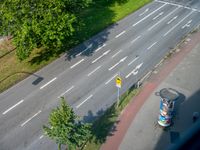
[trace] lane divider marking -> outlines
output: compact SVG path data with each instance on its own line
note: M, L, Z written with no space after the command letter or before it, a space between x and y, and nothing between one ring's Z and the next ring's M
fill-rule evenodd
M22 127L30 121L35 117L42 112L40 109L39 111L27 120L23 123L21 124L21 128Z
M85 60L83 59L80 60L80 61L70 67L71 69L75 67L79 64Z
M173 17L170 21L167 22L168 25L174 21L176 19L177 19L178 16Z
M91 62L94 63L100 59L104 56L108 54L111 50L109 50L105 52L100 56Z
M103 44L103 45L95 50L95 52L97 52L102 49L102 48L106 46L106 44Z
M71 86L71 87L59 96L57 97L60 98L66 94L67 93L75 87L73 86Z
M20 101L11 107L7 109L7 110L2 113L4 115L13 109L17 106L21 104L21 103L25 101L23 100Z
M117 38L124 34L126 31L125 30L123 31L114 37Z
M117 77L118 74L116 74L108 80L105 84L106 85L112 81L115 77Z
M154 20L161 16L161 14L162 16L164 12L159 13L157 16L156 16L152 19Z
M42 89L57 79L57 77L54 78L48 82L44 85L39 88Z
M90 45L88 45L86 49L76 55L76 57L79 56L89 49L93 46L92 42Z
M91 95L88 97L82 102L78 105L76 107L77 109L82 105L88 100L92 98L94 96L92 95Z
M145 14L145 13L149 11L149 8L148 8L146 9L145 10L145 11L138 15L141 16Z
M150 45L147 49L148 50L152 48L153 46L157 44L157 42L154 42L154 43Z
M139 56L135 56L137 57L133 59L128 65L129 66L139 58Z
M99 68L100 70L101 66L99 66L96 68L91 72L87 75L88 77L98 70Z
M141 36L137 36L134 40L131 41L131 45L132 44L135 42L140 38L141 38Z
M118 62L107 70L111 71L113 69L121 63L125 61L128 56L126 56L123 58Z
M122 53L122 50L120 50L112 56L112 58L116 57L121 51Z

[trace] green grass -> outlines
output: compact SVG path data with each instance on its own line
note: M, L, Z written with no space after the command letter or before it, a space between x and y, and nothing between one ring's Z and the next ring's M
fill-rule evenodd
M89 141L84 148L84 150L96 150L100 149L101 143L102 145L105 141L107 136L111 134L112 134L113 130L111 130L111 128L114 129L114 124L117 123L117 120L120 113L127 105L133 98L135 96L139 93L140 89L131 88L121 96L120 101L118 108L116 107L116 103L111 106L98 120L94 122L92 132L92 137Z
M105 3L105 1L100 0L96 0L96 3L91 5L91 6L80 13L79 16L82 25L80 29L67 41L67 49L59 52L61 53L54 54L49 51L45 51L41 49L35 49L31 55L29 59L21 62L16 58L15 51L11 51L13 48L8 41L7 46L0 44L0 92L1 92L23 79L54 60L59 57L60 54L78 44L88 39L92 36L99 32L107 26L112 24L140 8L153 0L109 0L109 3Z

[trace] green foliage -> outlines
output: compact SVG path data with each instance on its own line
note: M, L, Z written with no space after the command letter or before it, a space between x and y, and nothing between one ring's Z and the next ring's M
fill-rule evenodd
M74 149L78 147L81 147L91 135L90 131L91 125L89 124L84 124L80 122L70 106L65 102L64 98L62 98L60 107L58 107L51 112L49 119L49 127L47 126L43 126L43 127L45 134L46 135L55 141L58 145L59 148L61 145L62 144L67 144L69 148L70 149Z
M66 38L72 35L75 30L75 27L79 25L78 20L76 16L79 11L83 8L87 6L92 0L0 0L0 35L13 35L13 43L17 49L17 56L22 60L28 57L33 49L36 48L42 47L56 51L60 49L65 41Z

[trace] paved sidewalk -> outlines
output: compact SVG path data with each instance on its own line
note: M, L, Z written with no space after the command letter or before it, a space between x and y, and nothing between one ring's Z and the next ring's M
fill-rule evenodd
M142 90L139 95L135 97L133 101L128 105L121 115L119 119L119 123L117 125L116 130L113 134L113 136L108 137L106 142L102 145L101 150L118 150L116 149L127 150L164 149L170 145L174 143L177 138L181 137L182 133L188 129L192 124L192 114L195 110L200 112L200 102L197 101L200 96L200 31L187 38L186 42L181 45L179 50L159 68L158 67L158 71L154 71L154 72L148 81L144 85ZM168 87L176 89L181 95L176 104L176 110L177 114L174 120L174 125L170 127L167 131L165 131L157 125L157 120L159 112L159 105L160 101L159 97L155 96L155 92L163 88L168 88Z

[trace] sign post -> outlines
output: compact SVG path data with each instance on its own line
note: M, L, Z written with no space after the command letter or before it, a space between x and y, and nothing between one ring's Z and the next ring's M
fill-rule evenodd
M118 75L116 78L116 86L118 90L117 95L117 108L119 104L119 100L120 92L119 94L122 83L122 80Z

